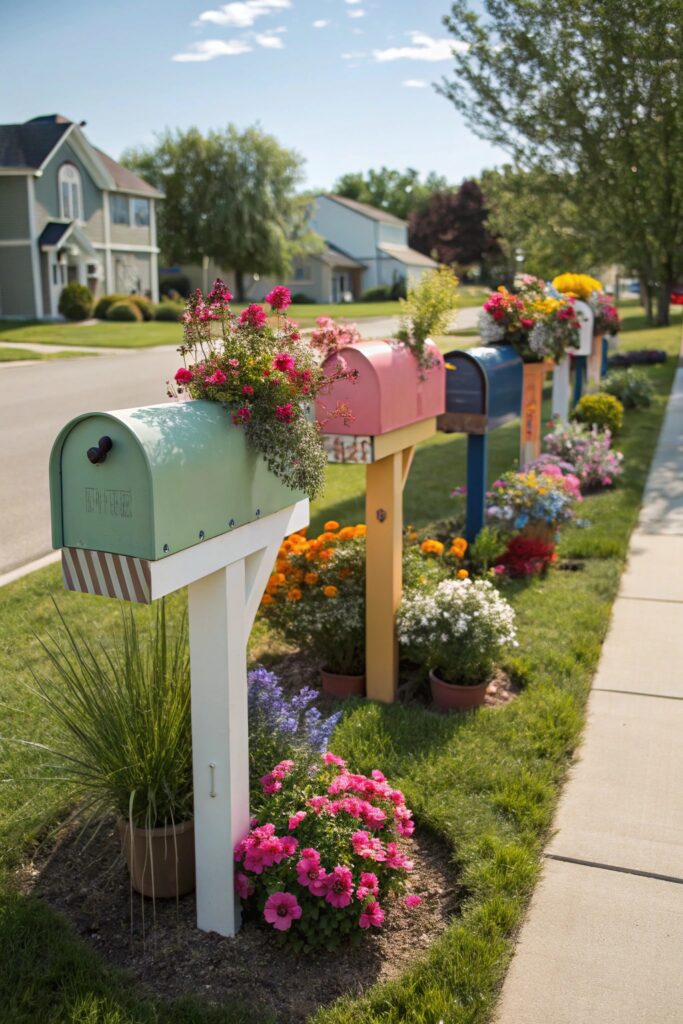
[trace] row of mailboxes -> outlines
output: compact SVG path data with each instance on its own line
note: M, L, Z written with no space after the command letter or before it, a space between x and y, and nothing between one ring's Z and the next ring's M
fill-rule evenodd
M438 418L439 429L445 432L461 432L469 434L483 434L519 417L522 390L523 362L516 350L510 344L453 351L446 354L446 411Z

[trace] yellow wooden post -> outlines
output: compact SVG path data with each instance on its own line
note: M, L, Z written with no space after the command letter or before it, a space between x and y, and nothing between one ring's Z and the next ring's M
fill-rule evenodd
M367 466L366 491L366 691L368 698L389 703L395 700L398 677L398 649L395 627L395 619L402 592L402 533L403 523L402 496L404 476L404 451L397 451Z

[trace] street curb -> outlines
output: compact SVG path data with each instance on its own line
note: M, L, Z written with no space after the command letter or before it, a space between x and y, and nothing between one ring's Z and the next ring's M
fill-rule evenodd
M61 558L61 551L54 551L49 554L10 571L4 574L0 575L0 587L2 587L16 581L33 572L58 562Z

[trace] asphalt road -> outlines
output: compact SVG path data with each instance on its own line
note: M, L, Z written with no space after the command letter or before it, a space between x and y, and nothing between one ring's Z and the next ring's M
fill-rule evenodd
M51 553L48 461L52 444L61 427L72 418L84 412L127 408L166 401L165 382L178 367L178 357L173 347L142 350L125 350L91 357L26 364L12 363L0 364L0 386L3 392L0 407L0 576ZM376 320L359 325L365 337L390 337L397 327L395 319ZM458 316L458 326L469 326L474 311L466 309Z

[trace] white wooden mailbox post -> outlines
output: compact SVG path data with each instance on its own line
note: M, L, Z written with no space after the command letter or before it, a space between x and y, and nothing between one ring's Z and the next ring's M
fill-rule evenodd
M302 495L287 488L268 471L264 461L247 447L242 429L231 424L227 411L213 402L198 401L82 416L65 426L53 447L50 470L54 547L62 548L63 581L67 589L147 604L187 585L189 613L197 918L198 928L231 937L239 928L239 906L234 893L233 849L249 830L249 776L247 686L247 641L282 539L309 524L309 502Z
M593 340L594 316L592 309L588 304L576 299L574 306L580 325L578 348L571 351L576 363L577 385L577 391L581 393L583 386L584 366L586 359L590 359L594 346ZM565 424L569 421L570 397L570 357L568 353L556 366L553 376L552 405L552 417Z

